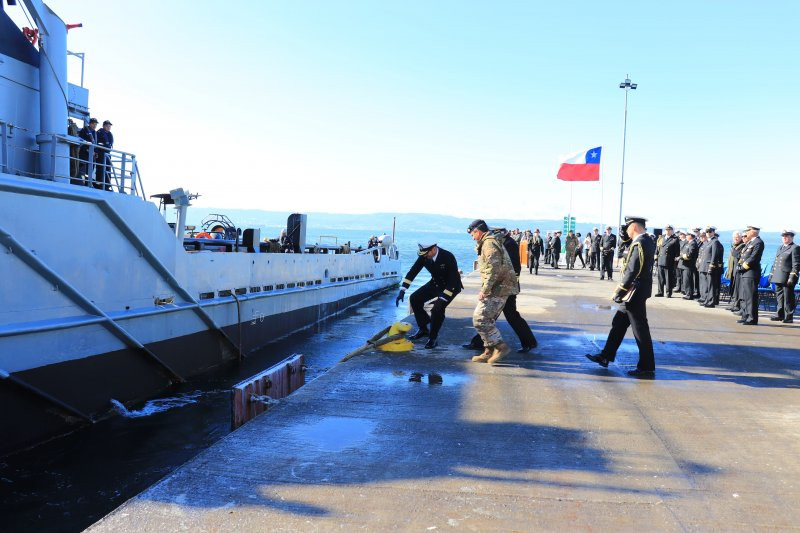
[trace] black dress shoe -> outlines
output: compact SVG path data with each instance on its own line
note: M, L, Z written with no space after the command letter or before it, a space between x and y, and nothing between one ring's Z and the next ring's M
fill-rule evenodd
M690 296L686 295L688 296L683 296L682 299L687 300L691 300L695 299L691 296Z
M528 345L523 345L518 351L517 349L517 353L528 353L532 350L536 348L539 344L534 340L532 344Z
M409 337L410 340L417 340L429 336L429 332L427 328L420 328L418 331Z
M438 346L438 342L436 338L430 338L423 348L428 349L432 349L437 347Z
M471 342L461 345L462 347L463 348L471 350L483 350L484 346L482 344L478 344Z
M749 321L746 321L742 322L742 325L757 325L758 323L757 321L753 320Z
M784 318L779 316L775 316L770 318L770 321L783 321L784 319Z
M443 384L443 379L441 375L435 373L432 373L428 374L428 383L431 385Z
M598 364L604 368L608 367L609 362L606 358L601 355L585 354L585 357L591 361Z
M782 321L783 323L787 323L789 324L793 323L793 318L787 318Z
M667 293L666 298L672 298L672 293Z
M705 304L704 307L709 308L715 308L715 305L713 304Z
M662 297L665 295L662 293L657 293L653 296L656 297Z
M630 370L626 372L627 375L633 377L645 379L650 379L654 378L655 374L655 370L643 370L638 368L636 369Z

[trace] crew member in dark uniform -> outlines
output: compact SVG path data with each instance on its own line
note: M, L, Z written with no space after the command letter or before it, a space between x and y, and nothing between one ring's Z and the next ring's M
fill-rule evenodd
M557 269L560 267L558 266L561 250L561 238L560 240L561 232L557 230L554 235L550 244L550 250L551 264L552 268Z
M695 287L694 282L697 271L698 250L698 246L695 240L695 233L688 232L680 251L680 261L682 266L683 278L683 299L692 300L695 298Z
M90 147L87 145L81 145L79 152L79 157L80 161L79 168L79 176L83 180L83 185L89 185L89 161ZM99 121L95 118L90 118L89 122L79 130L78 135L82 140L93 144L97 144L97 135L96 128ZM96 153L92 150L92 161L96 161Z
M795 289L800 271L800 247L792 241L796 233L792 230L782 231L783 245L778 249L770 278L775 287L777 306L777 314L769 320L793 323L793 316L796 306Z
M702 232L698 251L697 268L699 275L699 296L697 299L700 306L705 306L708 294L708 267L711 261L711 251L709 241L707 237L707 232Z
M742 318L737 322L746 325L758 325L758 294L757 289L761 279L761 267L760 263L764 248L764 244L759 235L760 228L748 225L747 230L748 240L740 256L738 269L741 273L740 284L740 294L742 302Z
M534 273L538 276L539 258L543 251L543 241L540 235L540 230L537 228L528 242L528 259L529 273Z
M700 296L700 290L699 271L696 267L693 274L694 280L694 298L699 300ZM701 228L694 228L693 230L695 237L695 241L698 247L698 256L701 248L704 242L704 238L705 234L701 232Z
M522 318L516 307L516 293L508 296L502 312L507 321L514 331L520 340L521 347L516 353L527 353L538 345L538 343L528 323ZM502 234L505 233L502 243L508 254L518 279L521 271L519 246L511 235L503 230L494 230L495 235L500 239ZM485 348L480 334L476 334L469 343L463 345L464 348L482 350Z
M111 191L110 178L109 172L110 168L111 160L108 152L113 148L114 139L111 130L112 123L108 120L104 120L102 128L97 131L97 142L102 148L97 149L96 181L93 187Z
M738 261L745 244L742 239L741 235L738 231L733 233L732 238L731 250L730 250L727 269L725 275L730 280L729 287L730 303L728 309L735 312L740 310L738 293L739 285Z
M665 226L665 233L659 240L660 244L657 248L657 262L658 270L657 274L658 282L658 292L653 296L658 297L662 297L666 294L668 298L672 298L672 293L675 283L676 257L677 259L680 249L679 240L674 233L674 228L670 225Z
M605 368L615 357L629 326L632 330L639 350L639 358L636 369L628 371L628 375L639 378L650 378L654 376L655 366L653 347L646 311L646 301L652 294L652 277L655 253L655 242L645 231L646 218L638 217L625 217L625 231L632 240L626 255L623 259L622 278L614 293L614 301L620 305L614 316L611 329L604 347L600 354L586 354L587 358Z
M602 237L600 244L601 249L600 252L600 279L603 280L605 275L607 275L609 280L613 280L612 275L614 251L616 247L616 237L612 232L611 226L607 226L605 234Z
M710 252L707 277L707 295L704 307L713 308L719 304L720 289L723 266L724 251L724 247L719 240L714 227L706 229Z
M445 317L445 310L448 305L463 288L455 256L450 252L438 247L436 243L429 244L418 244L418 258L406 275L396 300L396 305L403 301L405 292L423 267L427 269L431 276L431 280L415 291L410 297L410 304L419 328L409 339L416 340L425 337L429 339L424 348L433 349L438 345L437 337ZM430 315L424 310L424 303L435 299Z
M591 253L590 270L600 270L600 249L602 237L599 233L599 228L594 228L591 236Z
M676 270L675 275L675 292L682 293L683 291L683 268L682 263L680 260L680 251L686 239L686 234L681 231L677 231L676 234L678 237L678 254L675 259Z

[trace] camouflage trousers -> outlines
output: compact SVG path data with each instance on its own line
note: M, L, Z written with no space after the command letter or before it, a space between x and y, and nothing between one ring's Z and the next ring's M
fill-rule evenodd
M484 301L479 301L473 313L473 325L483 341L485 347L490 347L495 346L503 341L502 337L496 325L496 321L503 309L507 300L507 296L499 297L487 297Z

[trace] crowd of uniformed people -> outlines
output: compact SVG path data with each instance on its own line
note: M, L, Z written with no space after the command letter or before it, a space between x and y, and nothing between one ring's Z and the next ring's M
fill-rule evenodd
M718 307L723 286L729 294L728 309L740 317L738 323L756 326L759 318L759 287L762 283L762 257L764 250L759 227L749 225L744 232L734 232L728 256L714 226L677 232L668 224L660 235L647 233L645 217L628 216L616 236L609 225L602 236L597 227L582 240L580 233L567 232L565 265L571 270L579 256L584 268L600 271L600 279L613 280L613 257L621 259L618 284L614 290L613 300L618 304L605 345L598 354L585 354L588 359L606 368L614 359L629 326L637 342L639 357L636 367L626 372L632 377L650 379L655 375L655 360L645 304L651 296L669 298L678 293L706 308ZM520 245L524 240L529 274L538 275L541 260L554 269L558 269L561 250L561 231L548 232L543 238L539 229L524 231L489 228L484 220L478 219L469 224L468 232L475 241L481 282L473 317L476 335L463 347L481 351L472 361L494 364L506 359L511 350L496 327L496 321L503 313L520 341L519 353L527 353L538 345L531 328L516 308L516 296L520 290ZM431 280L415 291L409 301L419 329L409 338L413 340L426 339L425 349L436 348L447 307L462 290L461 276L455 257L434 242L418 244L419 257L405 276L396 300L398 306L418 273L424 268L430 272ZM795 310L795 290L800 270L800 248L793 241L796 232L785 229L767 282L774 284L777 310L769 320L792 324ZM424 307L433 301L430 313Z

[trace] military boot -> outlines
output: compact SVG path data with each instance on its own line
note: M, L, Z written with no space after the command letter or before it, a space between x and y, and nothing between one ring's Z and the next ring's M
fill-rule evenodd
M498 363L505 359L511 350L509 346L504 342L501 342L494 347L491 357L488 359L487 363L492 364Z
M493 348L489 347L485 347L484 352L479 355L474 356L470 359L474 362L486 363L489 360L493 353Z

